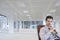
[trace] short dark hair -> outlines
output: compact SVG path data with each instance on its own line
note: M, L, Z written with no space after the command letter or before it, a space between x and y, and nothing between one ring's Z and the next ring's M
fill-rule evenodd
M47 19L52 19L53 21L53 17L51 16L47 16L45 20L47 21Z

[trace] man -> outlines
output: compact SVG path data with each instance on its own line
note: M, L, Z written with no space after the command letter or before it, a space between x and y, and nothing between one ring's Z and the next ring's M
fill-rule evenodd
M40 31L39 35L40 35L41 40L55 40L55 38L58 40L59 37L58 34L55 29L51 26L53 21L53 17L51 16L47 16L45 20L46 22L46 23L45 27L41 28Z

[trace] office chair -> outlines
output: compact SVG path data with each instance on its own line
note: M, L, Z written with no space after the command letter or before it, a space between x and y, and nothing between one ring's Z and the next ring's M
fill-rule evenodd
M46 25L37 25L37 27L38 39L41 40L39 33L41 28L45 26Z

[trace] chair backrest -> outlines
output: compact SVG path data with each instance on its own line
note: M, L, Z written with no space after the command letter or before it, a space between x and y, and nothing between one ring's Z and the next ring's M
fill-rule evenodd
M41 40L39 33L41 28L45 26L46 25L37 25L37 27L38 39Z

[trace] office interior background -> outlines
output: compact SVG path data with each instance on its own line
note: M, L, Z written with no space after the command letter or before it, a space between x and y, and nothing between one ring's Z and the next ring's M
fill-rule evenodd
M42 24L40 25L45 25L45 21L44 21L46 16L49 15L53 16L54 18L53 23L52 23L55 28L56 28L59 33L60 33L59 29L60 31L60 0L0 0L0 40L38 40L37 31L37 25Z

